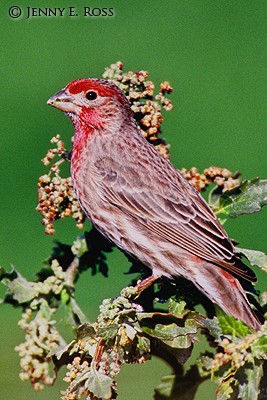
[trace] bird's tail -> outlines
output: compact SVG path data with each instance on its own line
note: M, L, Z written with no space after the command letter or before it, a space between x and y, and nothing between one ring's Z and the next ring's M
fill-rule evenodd
M210 263L203 261L194 270L191 279L196 286L213 302L219 305L225 312L242 321L254 330L259 330L261 326L261 323L252 309L244 290L238 279L223 269Z

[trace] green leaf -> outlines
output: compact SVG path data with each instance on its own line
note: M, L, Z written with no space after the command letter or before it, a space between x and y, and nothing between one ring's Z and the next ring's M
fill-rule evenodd
M246 379L243 378L244 374L245 373L240 374L238 381L240 382L239 385L239 398L243 400L258 399L259 389L261 379L263 375L263 370L262 365L263 364L259 363L254 365L250 364L246 365L245 371Z
M208 329L210 335L212 335L217 342L218 342L223 334L222 331L219 321L217 317L212 318L214 319L204 318L202 320L203 326Z
M217 390L216 394L217 394L216 400L237 400L238 398L239 397L235 396L232 386L232 384L234 380L233 377L222 383ZM241 399L244 400L253 400L251 399Z
M112 379L108 376L101 373L97 371L94 363L92 361L89 376L85 384L90 392L94 394L94 396L100 399L110 399L112 395L112 387L113 383Z
M39 304L39 309L38 314L41 313L42 317L46 318L49 322L54 313L52 307L51 309L46 299L42 298L44 299L40 299Z
M56 359L59 360L64 356L65 356L65 358L69 357L70 359L71 350L73 346L76 342L75 340L72 340L70 343L66 344L63 345L51 350L49 354L55 356ZM63 365L65 364L65 360L64 359L64 364L61 365Z
M72 311L75 317L79 320L79 324L81 324L89 321L77 303L74 298L71 298L71 301Z
M264 253L260 251L247 249L237 247L236 250L245 256L248 260L252 266L257 266L267 273L267 254Z
M246 336L247 334L251 332L250 328L248 327L240 321L222 311L219 307L215 306L216 310L216 312L222 332L225 335L230 335L234 338L237 337L241 337L239 338Z
M234 218L244 214L249 214L259 212L263 206L267 204L267 180L260 180L258 177L250 181L245 181L238 187L224 193L217 199L213 201L213 208L216 214L223 214L226 218L230 217Z
M79 258L86 252L88 251L88 248L85 237L84 235L80 235L82 236L78 236L74 241L71 247L71 250L74 255Z
M90 322L88 320L76 302L74 298L68 296L67 302L63 301L58 309L62 310L62 321L64 325L69 326L74 330L76 330L78 326L86 322ZM61 298L62 300L62 295Z
M155 338L168 341L174 341L177 337L176 346L174 347L177 347L180 341L181 346L178 346L182 348L189 346L186 344L185 346L185 338L183 338L187 335L196 334L197 330L195 326L191 327L181 327L177 325L174 323L171 324L156 324L155 327L151 328L148 326L142 326L142 331L146 333ZM189 343L187 341L186 339L186 343Z
M182 318L184 314L185 310L186 302L184 301L180 301L178 302L171 298L169 301L168 308L169 308L169 312L174 315L178 318Z
M137 347L139 348L141 354L144 354L150 352L150 340L147 338L143 336L138 335L137 337L138 341Z
M91 324L86 322L78 327L77 332L77 340L82 340L88 338L95 337L96 335L95 327Z
M30 282L25 279L22 275L17 272L15 268L9 273L6 273L2 268L1 275L1 279L3 283L7 286L9 290L4 301L9 302L15 301L14 300L20 304L26 303L31 301L38 294L34 286L35 286L34 282Z
M267 352L267 331L265 335L263 334L258 340L253 343L251 347L253 356L258 358L266 356Z
M128 338L132 341L133 341L137 333L136 329L135 329L130 325L126 323L124 323L123 326L125 329L126 334Z
M104 340L108 340L116 338L115 337L118 333L119 325L115 323L109 323L104 327L98 328L97 332L98 336L101 336Z
M172 348L177 349L181 349L185 350L186 349L190 349L190 351L189 356L191 353L192 339L193 338L188 335L182 335L184 336L179 336L172 339L166 340L161 339L166 345ZM187 353L186 352L185 357L187 357Z
M204 354L200 355L196 362L196 366L197 366L200 377L205 378L209 378L211 375L212 364L214 355L213 353L206 351Z
M219 209L220 205L220 198L222 195L222 189L220 186L216 186L211 190L210 191L208 197L208 202L210 206L214 211Z

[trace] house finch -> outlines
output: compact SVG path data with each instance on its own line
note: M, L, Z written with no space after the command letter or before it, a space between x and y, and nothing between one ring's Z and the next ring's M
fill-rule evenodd
M143 138L137 127L128 102L122 92L115 84L102 79L80 79L72 82L48 100L48 104L65 112L70 118L75 128L75 132L71 162L71 173L78 200L82 208L92 223L100 232L124 251L136 258L153 270L148 284L161 276L172 277L182 276L193 282L202 293L228 313L256 330L261 326L249 303L241 283L247 281L249 287L256 278L253 272L241 261L240 256L236 253L232 242L211 209L202 197L170 162L161 156L157 150Z

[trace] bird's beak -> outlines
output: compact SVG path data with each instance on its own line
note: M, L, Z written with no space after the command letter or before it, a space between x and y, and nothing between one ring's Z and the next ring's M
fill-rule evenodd
M64 112L78 114L79 110L80 107L75 104L74 102L75 100L73 96L67 93L65 89L63 89L48 99L47 104L52 106Z

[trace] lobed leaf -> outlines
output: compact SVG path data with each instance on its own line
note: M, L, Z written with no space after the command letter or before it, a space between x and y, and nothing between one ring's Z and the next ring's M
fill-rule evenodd
M232 378L231 378L228 380L223 382L217 390L216 393L216 400L231 400L235 399L237 400L238 398L234 392L232 385L234 379ZM242 399L245 400L250 400L248 399Z
M227 218L231 217L234 218L244 214L249 214L259 212L263 206L267 204L267 180L260 180L259 178L255 178L250 181L245 181L239 186L229 191L227 191L221 195L219 195L217 190L213 191L210 196L210 203L216 213L217 214L222 215Z
M251 330L251 329L240 321L241 320L237 320L233 317L227 314L218 307L216 307L216 312L222 332L222 334L227 335L229 335L234 338L239 337L241 338L245 336L252 331Z
M178 302L171 298L169 301L169 306L168 304L169 312L178 318L182 318L184 314L186 305L186 302L182 300Z
M267 273L267 254L263 252L255 250L240 248L238 246L237 250L246 257L252 266L257 266Z
M11 272L7 273L4 269L1 269L1 279L2 283L8 287L8 292L6 293L4 301L7 302L16 302L22 304L30 302L38 293L33 282L27 281L14 267Z
M240 376L238 380L239 382L239 396L240 398L245 400L254 399L258 399L258 397L260 386L260 382L263 375L263 368L262 363L256 360L256 363L247 365L244 372L245 377L241 376Z
M267 356L267 330L266 333L259 337L259 339L253 343L251 347L253 356L257 358L266 358Z
M91 392L95 395L94 396L100 399L111 399L112 394L112 390L113 380L108 376L103 374L98 371L97 370L95 365L92 361L88 378L86 382L86 386L90 392Z

